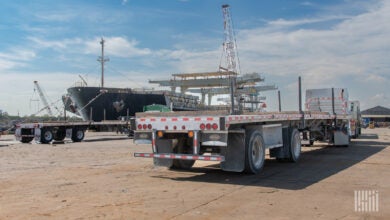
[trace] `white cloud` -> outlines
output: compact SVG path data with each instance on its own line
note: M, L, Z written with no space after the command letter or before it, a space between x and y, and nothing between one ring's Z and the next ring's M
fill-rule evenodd
M29 61L33 60L36 56L36 54L34 51L27 49L14 48L7 52L0 52L0 70L3 71L22 66L26 65Z
M139 48L138 46L139 42L135 40L129 40L123 37L104 37L106 49L105 51L106 51L108 55L113 55L119 57L133 57L149 55L153 52L150 49L146 48ZM85 44L85 53L99 54L101 50L101 46L98 42L102 41L101 40L100 38L95 38L94 40L88 41Z
M310 18L294 20L279 19L266 22L269 24L267 25L269 25L277 27L290 26L295 26L307 24L311 24L325 22L336 20L341 20L349 18L351 16L335 16L331 15L331 16L315 18Z

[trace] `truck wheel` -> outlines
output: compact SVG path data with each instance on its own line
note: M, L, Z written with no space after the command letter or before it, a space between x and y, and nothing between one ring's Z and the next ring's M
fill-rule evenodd
M49 129L42 129L40 141L41 143L46 144L50 143L53 139L53 132Z
M22 137L21 140L22 143L29 143L35 138L31 137Z
M188 144L186 139L180 139L177 144L177 145L174 150L175 153L184 154L191 154L193 153L192 146L191 146ZM191 169L195 162L195 160L182 160L174 159L173 161L173 165L170 167L173 169L182 169L187 170Z
M71 138L73 142L81 142L84 138L85 135L84 130L80 129L77 129L77 128L72 131L72 136Z
M61 129L57 130L57 131L54 137L54 140L58 141L62 141L64 140L66 136L66 132L64 130L60 130Z
M300 156L301 152L301 145L300 134L298 130L294 128L291 134L290 151L290 156L289 161L293 162L297 162Z
M245 147L245 172L248 173L256 174L260 172L264 164L265 160L265 146L261 133L257 130L252 130L247 136L246 134Z

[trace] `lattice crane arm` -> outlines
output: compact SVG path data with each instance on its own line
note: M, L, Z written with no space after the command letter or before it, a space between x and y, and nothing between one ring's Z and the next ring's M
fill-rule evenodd
M41 87L39 86L38 81L34 81L34 83L36 90L37 90L41 100L44 105L44 108L41 109L45 109L46 108L49 115L52 116L53 116L53 114L49 104L43 91Z

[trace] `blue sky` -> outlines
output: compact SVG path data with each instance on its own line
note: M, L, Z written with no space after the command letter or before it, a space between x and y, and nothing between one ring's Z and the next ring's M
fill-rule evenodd
M36 112L38 108L37 103L29 101L38 97L33 92L33 81L37 80L44 89L51 102L57 101L67 88L79 80L79 74L86 78L90 85L98 85L100 74L99 64L96 60L100 53L100 37L106 38L106 54L110 59L106 67L106 86L118 87L150 87L148 79L168 78L172 73L214 71L218 69L222 53L223 29L222 4L230 4L236 34L242 73L259 72L266 78L266 83L277 85L282 94L283 109L292 110L297 108L296 82L299 75L303 77L303 88L345 87L349 89L350 99L360 100L363 109L381 105L390 108L390 93L388 88L390 84L390 0L347 0L309 1L281 0L265 1L247 0L243 1L197 0L102 0L79 1L73 0L61 1L39 0L32 1L10 0L0 2L0 75L0 108L12 114L28 115ZM270 111L276 109L276 91L265 93Z

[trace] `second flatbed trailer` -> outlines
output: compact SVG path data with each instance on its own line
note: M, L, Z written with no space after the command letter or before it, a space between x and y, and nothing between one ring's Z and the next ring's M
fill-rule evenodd
M90 128L114 127L117 128L126 128L130 131L135 130L131 127L135 124L132 118L131 120L109 120L98 122L89 121L77 122L68 122L64 121L56 122L48 122L26 123L19 124L16 126L15 135L16 140L20 141L23 143L28 143L35 139L35 141L45 144L52 142L53 140L58 141L62 141L66 138L70 138L74 142L79 142L83 140L85 136L85 131Z

